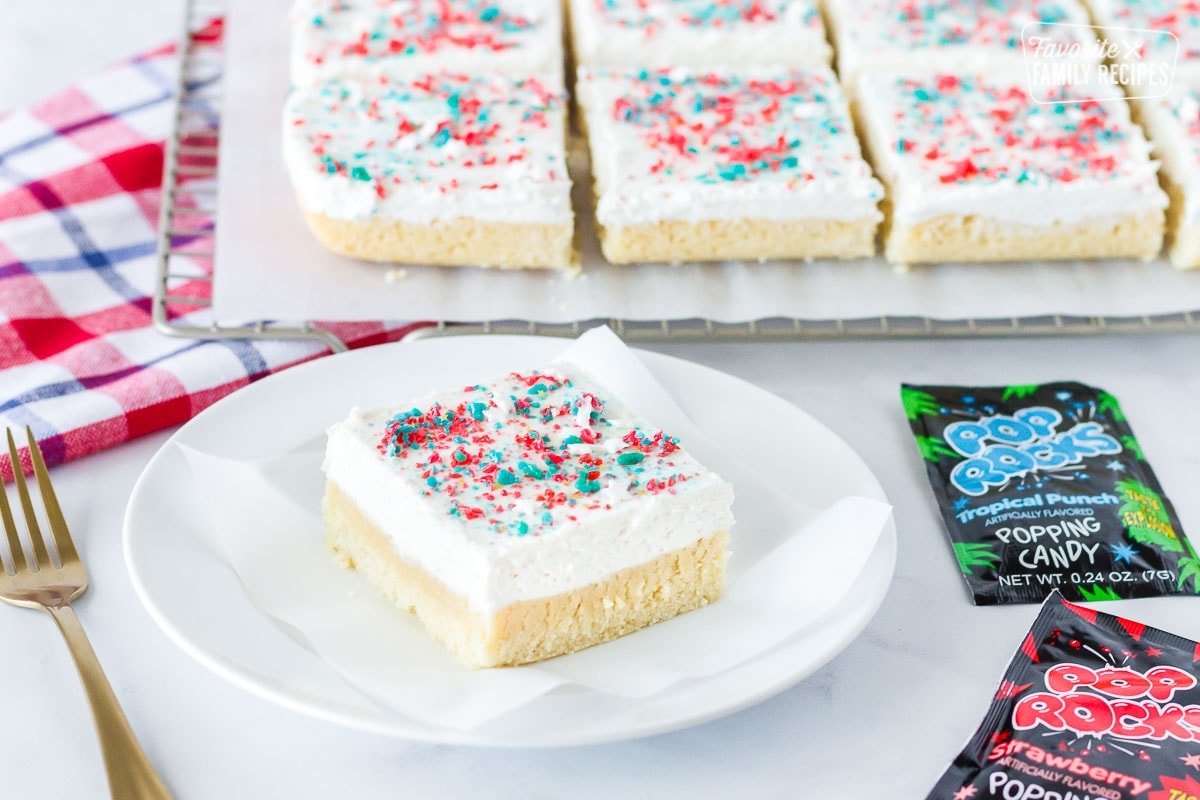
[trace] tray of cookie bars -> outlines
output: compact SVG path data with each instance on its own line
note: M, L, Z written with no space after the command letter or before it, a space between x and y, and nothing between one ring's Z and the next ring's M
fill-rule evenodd
M1068 48L1098 34L1087 9L1073 2L923 3L873 0L772 0L765 2L574 0L567 24L559 0L228 0L220 88L220 144L216 170L214 329L253 320L410 319L554 326L596 319L711 334L715 330L856 333L1004 333L1193 329L1200 298L1194 185L1200 166L1200 99L1188 82L1190 22L1152 15L1151 3L1092 2L1098 21L1134 28L1173 24L1182 40L1175 78L1164 96L1126 101L1119 86L1103 81L1037 88L1030 83L1023 48L1032 33ZM168 229L163 263L169 271L172 236ZM565 50L579 66L568 76Z

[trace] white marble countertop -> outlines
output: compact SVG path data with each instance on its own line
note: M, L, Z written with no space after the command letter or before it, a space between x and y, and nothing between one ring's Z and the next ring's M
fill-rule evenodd
M682 345L653 348L708 365L761 385L804 408L848 441L874 469L895 506L900 545L896 574L882 608L863 634L830 664L794 688L745 711L679 732L626 743L555 750L488 750L419 744L342 729L275 706L214 677L167 640L137 603L120 550L122 515L134 481L169 431L55 469L55 483L91 574L93 586L76 607L136 732L180 798L372 797L441 798L675 797L828 798L921 798L980 721L1001 673L1036 612L1036 606L973 607L959 575L899 403L899 382L1001 384L1076 379L1105 388L1119 397L1185 528L1200 537L1200 455L1200 340L1187 336L1048 340ZM0 731L0 794L6 797L97 798L105 796L103 768L82 691L59 635L44 614L0 608L0 686L6 687ZM175 33L176 3L0 0L0 109L35 99L118 57ZM1165 598L1107 603L1103 608L1191 638L1200 638L1196 599Z

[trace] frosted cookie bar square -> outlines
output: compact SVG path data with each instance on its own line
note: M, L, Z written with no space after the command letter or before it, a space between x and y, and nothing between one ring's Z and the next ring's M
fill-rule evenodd
M332 251L353 257L384 262L503 267L574 268L573 216L565 157L566 98L556 77L467 76L445 73L401 80L377 81L333 80L293 90L284 110L283 155L299 204L317 240Z
M1132 120L1120 89L1111 84L1058 90L1056 102L1035 103L1023 78L934 76L916 78L873 75L861 79L856 102L877 173L888 187L890 212L885 239L885 256L895 264L1155 256L1161 248L1167 198L1157 183L1157 165L1149 157L1149 145Z
M718 600L724 589L727 537L732 524L732 488L688 453L678 439L644 421L577 366L559 363L537 370L514 373L391 408L354 412L330 429L324 467L327 482L323 508L327 540L338 561L359 571L372 586L417 617L427 630L469 667L488 667L533 662L594 645Z
M851 258L873 255L882 189L861 154L845 100L833 72L826 68L811 70L583 69L579 73L575 91L585 116L597 199L596 214L604 256L614 262L832 257Z

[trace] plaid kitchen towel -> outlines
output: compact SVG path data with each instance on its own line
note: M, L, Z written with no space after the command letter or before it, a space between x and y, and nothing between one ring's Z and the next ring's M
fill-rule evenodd
M170 131L177 60L175 46L167 46L115 66L35 106L0 115L0 427L32 427L49 464L60 463L187 420L218 399L256 379L329 352L319 344L239 340L197 341L164 337L151 326L151 306L164 145ZM353 347L398 339L415 326L380 324L326 325ZM209 312L191 305L168 309L171 316L189 324L207 324ZM216 20L195 36L194 47L220 47L221 23ZM197 279L174 289L173 294L209 297L210 282ZM12 479L11 458L0 453L0 478ZM213 220L192 217L187 227L208 230ZM212 269L210 264L196 260L197 275ZM28 470L28 452L20 453Z

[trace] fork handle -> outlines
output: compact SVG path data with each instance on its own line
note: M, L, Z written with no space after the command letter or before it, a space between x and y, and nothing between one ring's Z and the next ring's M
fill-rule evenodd
M45 607L57 624L64 637L79 672L92 712L99 737L112 797L121 800L172 800L172 796L156 772L136 738L124 714L77 616L69 604Z

